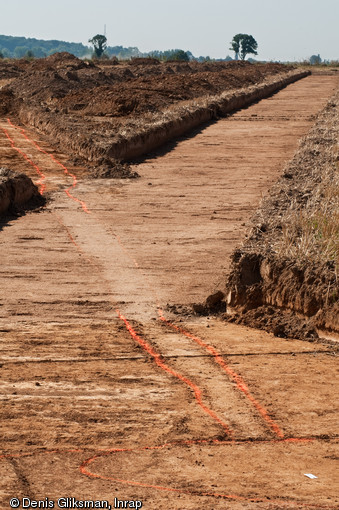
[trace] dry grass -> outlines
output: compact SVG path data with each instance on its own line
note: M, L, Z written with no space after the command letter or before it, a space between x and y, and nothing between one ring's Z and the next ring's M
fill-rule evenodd
M307 195L307 200L300 201L300 195L291 202L289 207L282 216L281 220L282 230L282 235L273 248L277 254L294 260L334 264L336 274L338 279L339 269L339 154L338 145L339 123L339 91L331 100L309 136L303 141L296 165L309 172L309 182L305 181L304 186L301 190L301 194ZM308 184L312 183L311 193Z

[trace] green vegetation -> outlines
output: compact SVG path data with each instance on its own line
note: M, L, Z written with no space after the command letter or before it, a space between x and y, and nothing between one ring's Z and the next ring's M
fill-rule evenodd
M46 41L33 38L17 37L0 35L0 50L5 58L24 58L28 51L32 52L34 56L38 58L45 57L58 52L68 52L73 54L78 57L82 57L89 56L90 52L89 48L80 43L72 43L56 40L50 40Z
M107 39L105 35L102 35L98 34L88 41L88 42L92 44L94 48L94 54L93 56L99 59L103 57L104 53L107 48Z
M60 52L67 52L72 54L79 58L90 58L93 54L93 50L90 46L86 46L81 43L73 43L57 40L42 40L33 38L19 37L0 35L0 58L42 58ZM107 46L107 40L104 40L105 36L98 34L88 41L93 45L95 56L99 58L115 57L119 60L127 60L138 57L151 57L163 61L173 60L184 61L194 60L200 62L213 60L208 56L202 56L196 57L188 50L185 51L179 48L164 50L166 51L156 50L149 52L141 52L137 47ZM217 59L226 61L233 60L229 55L224 59Z
M257 51L258 45L256 41L252 35L244 34L240 34L235 35L232 40L230 49L235 52L235 60L238 60L240 53L240 59L245 60L247 54L252 54L257 55Z
M320 54L316 55L312 55L309 60L311 65L317 65L321 64L322 60L320 56Z

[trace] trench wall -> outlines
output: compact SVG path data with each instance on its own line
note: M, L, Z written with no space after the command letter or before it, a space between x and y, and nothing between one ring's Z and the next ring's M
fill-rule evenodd
M159 122L143 126L131 136L122 137L112 142L101 141L95 144L90 138L90 132L87 138L77 133L76 127L72 128L63 125L58 115L44 112L35 107L29 107L22 103L19 109L19 117L24 124L33 126L64 146L63 148L91 162L101 162L105 160L131 161L147 153L211 120L247 106L272 94L292 83L312 73L308 71L293 70L283 75L279 75L264 82L232 93L226 92L220 95L201 100L202 105L197 102L193 102L184 108L179 105L176 110L172 110L168 116L164 115L163 119Z

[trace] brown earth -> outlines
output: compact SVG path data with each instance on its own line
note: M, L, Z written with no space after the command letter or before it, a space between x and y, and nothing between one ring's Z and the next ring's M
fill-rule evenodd
M14 214L18 214L26 208L31 208L38 207L44 204L45 202L41 195L39 194L38 187L34 185L31 179L26 174L14 172L7 168L0 168L0 215L3 215L7 213Z
M251 230L241 248L234 251L232 270L227 282L228 304L228 313L225 317L231 321L272 331L279 336L299 338L318 338L318 330L322 336L339 339L339 285L338 230L332 233L330 244L324 245L326 233L321 225L321 212L329 192L331 199L327 207L327 217L338 215L338 188L335 184L339 168L338 142L339 94L338 89L320 115L308 136L304 138L298 150L253 217ZM309 222L318 222L317 238L313 241L306 238L305 226L291 222L291 214L300 217L304 214ZM299 249L297 245L304 242L308 249ZM295 242L293 230L297 230ZM299 230L305 228L300 235Z
M70 115L79 118L86 116L88 121L92 117L107 116L112 119L112 126L116 127L120 121L113 122L115 117L139 116L146 112L159 111L179 101L193 99L262 82L267 77L291 70L294 67L277 64L262 64L254 65L242 61L226 63L222 62L200 63L168 63L143 65L133 62L111 67L105 66L101 68L91 62L84 62L69 54L57 54L45 59L36 60L31 63L23 62L16 80L12 82L10 89L14 92L16 97L30 104L48 108L51 113L67 114L66 121L70 121ZM5 69L1 69L2 74L5 78ZM9 63L10 72L14 64Z
M278 338L271 334L221 322L218 318L181 315L164 312L169 321L158 320L157 301L161 307L199 302L222 283L229 268L229 255L242 239L248 221L263 195L277 177L338 83L333 77L311 76L289 86L272 97L198 131L194 136L179 140L164 155L158 152L136 168L141 178L133 181L86 180L86 170L67 164L69 156L51 147L45 138L28 128L24 134L2 118L0 148L3 164L21 170L34 179L36 170L11 147L2 129L6 129L16 144L44 172L48 204L39 215L31 213L2 227L0 319L2 340L3 450L1 461L3 509L11 497L101 499L142 500L144 509L229 509L336 508L339 502L334 460L338 458L338 422L333 409L336 396L334 380L336 367L333 346ZM304 473L312 473L319 478L311 481ZM37 140L42 152L28 140ZM67 166L68 175L56 160ZM72 173L79 177L76 188Z
M30 62L20 61L16 64L18 76L3 88L0 95L2 113L11 112L27 125L31 125L49 135L54 144L59 144L94 168L93 175L130 177L127 166L121 166L119 162L133 159L177 136L232 109L223 107L223 103L233 99L233 109L244 106L246 102L234 103L234 93L249 87L259 87L265 83L278 82L277 87L269 88L263 93L256 95L254 90L248 102L253 102L287 84L281 81L289 74L301 76L293 67L279 64L264 64L252 65L247 62L175 63L153 63L152 59L147 65L134 60L127 64L97 66L92 62L84 62L69 54L57 54L45 59L40 59ZM220 105L217 98L229 92L231 98L223 98ZM8 76L12 77L14 64L10 63Z

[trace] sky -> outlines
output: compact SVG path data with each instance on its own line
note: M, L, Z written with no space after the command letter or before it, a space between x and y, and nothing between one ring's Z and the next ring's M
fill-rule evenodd
M233 36L238 33L252 34L258 43L258 59L265 60L300 61L308 58L314 54L319 54L324 59L339 59L339 0L140 0L0 0L1 11L0 22L0 34L5 35L33 37L39 39L56 39L71 42L81 42L88 45L88 39L97 34L102 34L105 26L109 46L137 46L141 52L179 48L190 51L196 56L209 56L213 58L225 58L229 53L233 58L234 54L229 48Z

